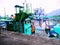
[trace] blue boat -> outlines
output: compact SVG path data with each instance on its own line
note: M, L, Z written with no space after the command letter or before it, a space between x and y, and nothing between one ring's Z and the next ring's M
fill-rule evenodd
M58 33L60 36L60 24L56 24L58 25L54 26L54 31Z

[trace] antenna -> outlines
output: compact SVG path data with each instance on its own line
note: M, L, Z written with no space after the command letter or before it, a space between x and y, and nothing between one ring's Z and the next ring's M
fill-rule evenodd
M4 7L4 15L6 15L6 9Z

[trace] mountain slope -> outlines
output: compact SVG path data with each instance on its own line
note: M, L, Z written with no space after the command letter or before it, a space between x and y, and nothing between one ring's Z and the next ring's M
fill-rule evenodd
M49 16L53 16L60 15L60 9L56 9L58 10L55 10L47 14Z

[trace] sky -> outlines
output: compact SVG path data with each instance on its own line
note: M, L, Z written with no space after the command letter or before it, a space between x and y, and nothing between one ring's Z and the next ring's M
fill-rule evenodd
M26 3L31 3L32 5L32 9L38 8L42 7L45 11L46 14L49 13L54 10L59 9L60 9L60 0L26 0L28 2ZM8 15L15 14L15 7L13 7L17 4L18 5L22 5L22 4L25 0L0 0L0 15L3 16L4 16L5 12L7 16Z

